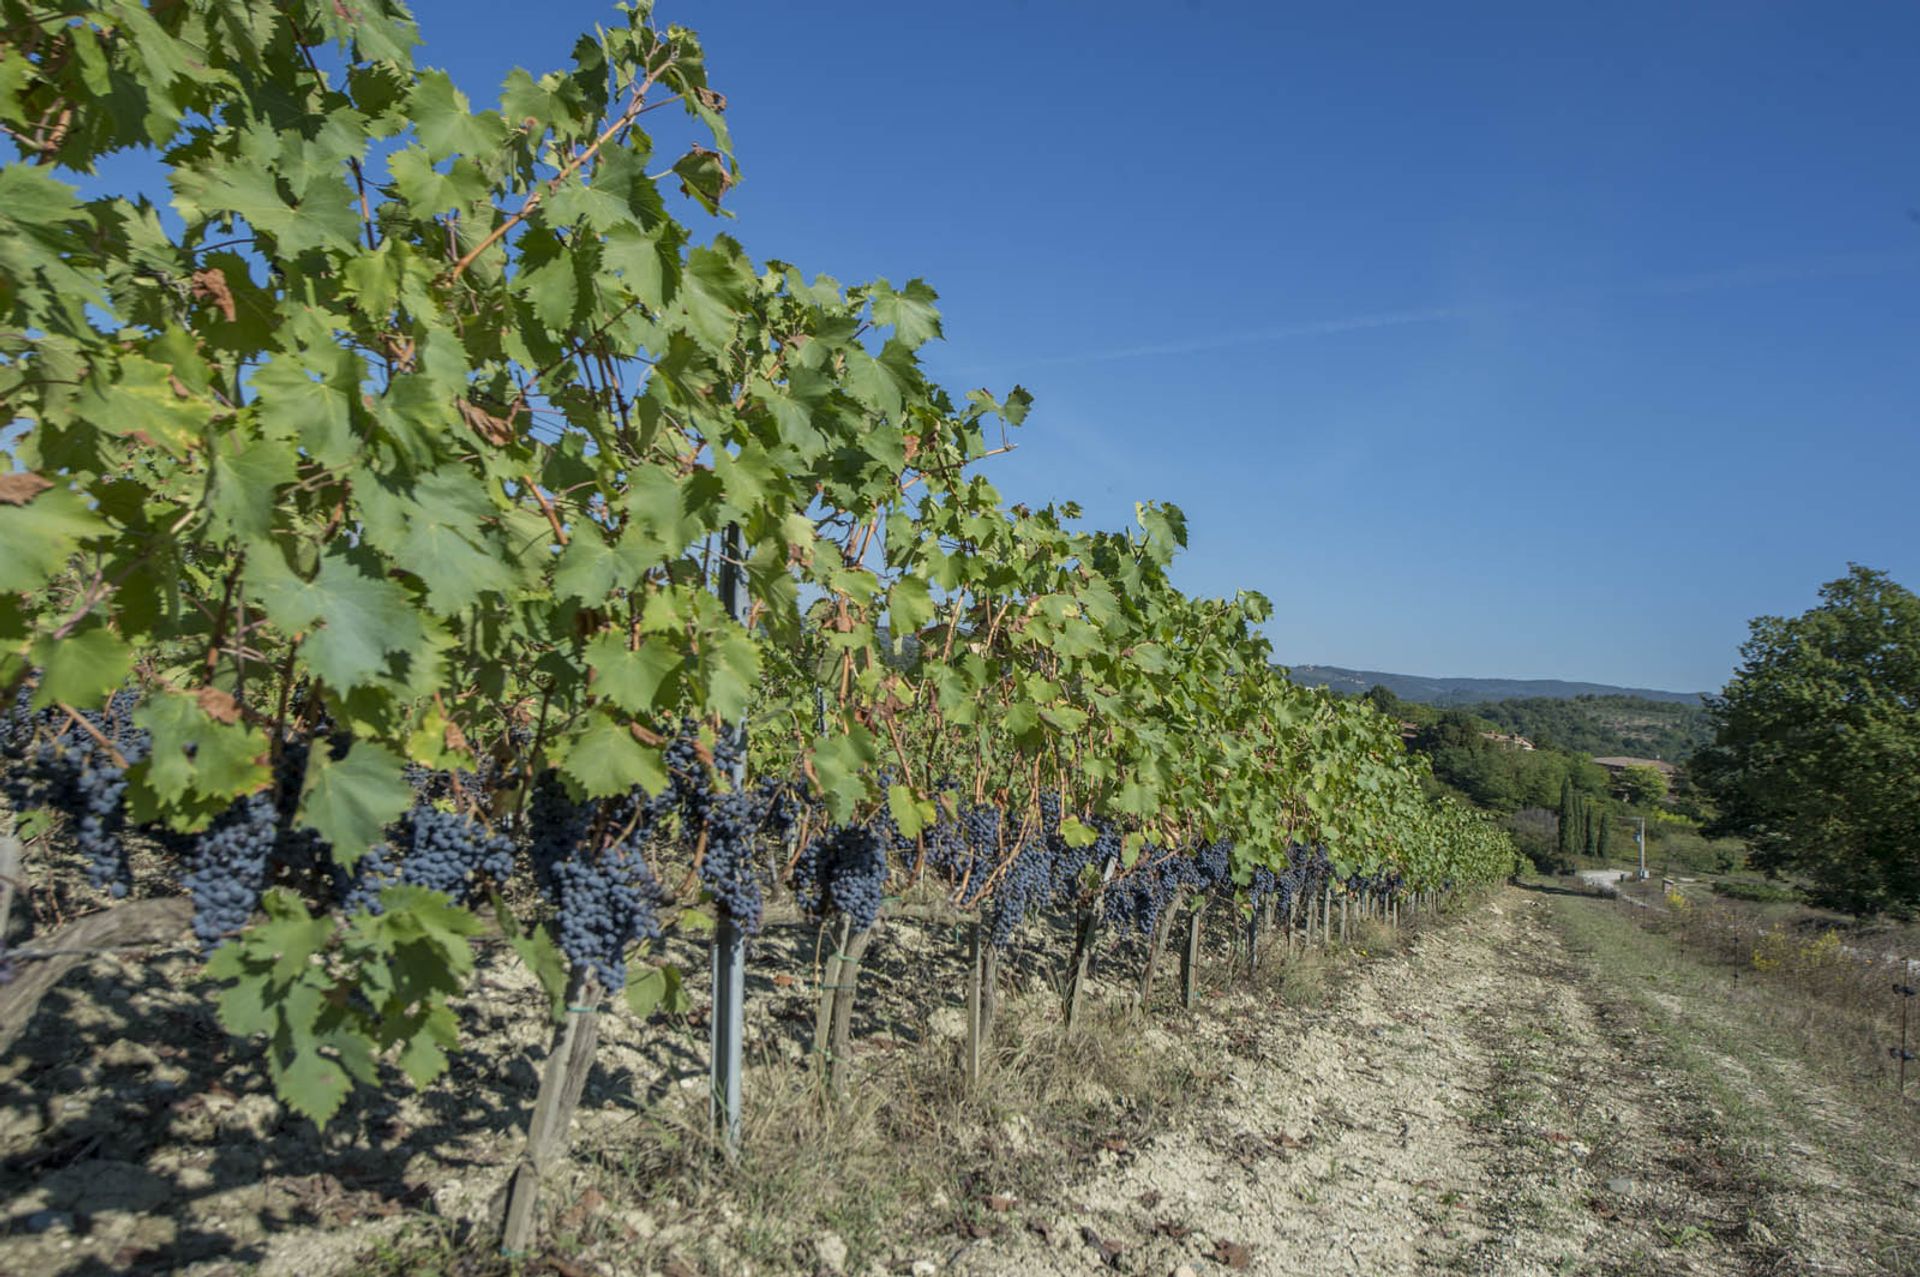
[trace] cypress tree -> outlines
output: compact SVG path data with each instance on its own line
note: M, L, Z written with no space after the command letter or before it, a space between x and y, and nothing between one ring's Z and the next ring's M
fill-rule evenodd
M1577 837L1577 825L1578 813L1570 777L1563 781L1559 808L1557 848L1562 858L1569 859L1575 854L1578 846Z
M1586 855L1591 858L1597 857L1599 853L1598 823L1594 814L1594 804L1589 800L1583 804L1583 819Z
M1611 855L1611 842L1612 830L1610 814L1603 812L1600 818L1597 837L1599 858L1606 859Z

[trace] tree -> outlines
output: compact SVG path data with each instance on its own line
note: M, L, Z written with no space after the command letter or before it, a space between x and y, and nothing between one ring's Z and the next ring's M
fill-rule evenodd
M1570 859L1578 852L1577 834L1578 810L1572 782L1570 778L1562 784L1559 808L1559 826L1558 849L1562 859Z
M1623 768L1616 782L1618 788L1629 803L1635 806L1650 807L1662 801L1670 791L1666 776L1655 767L1644 765L1631 765Z
M1602 812L1599 821L1596 841L1597 845L1596 856L1603 860L1610 858L1611 852L1612 823L1610 813Z
M1599 826L1595 816L1595 808L1591 800L1583 803L1583 820L1585 844L1585 854L1590 858L1596 858L1600 855Z
M1812 880L1815 899L1850 911L1911 913L1920 902L1920 676L1920 598L1878 571L1851 564L1848 575L1822 586L1820 605L1790 620L1766 615L1752 620L1740 667L1722 694L1708 703L1716 740L1694 760L1693 775L1720 807L1711 831L1746 838L1756 867L1802 872Z
M1404 702L1392 690L1381 684L1376 684L1361 697L1372 704L1380 713L1397 722L1406 719L1409 715Z

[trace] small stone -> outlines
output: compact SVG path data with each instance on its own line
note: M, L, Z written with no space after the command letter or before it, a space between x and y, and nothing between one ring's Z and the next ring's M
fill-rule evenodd
M1616 1177L1607 1180L1607 1187L1610 1192L1619 1195L1624 1195L1632 1192L1636 1186L1632 1179L1623 1177Z
M33 1233L63 1232L71 1230L75 1218L70 1212L49 1210L41 1210L28 1215L25 1221L26 1230Z
M844 1271L849 1257L847 1244L835 1233L829 1232L821 1235L814 1240L814 1249L820 1265L831 1272L839 1273Z
M658 1231L658 1225L651 1215L643 1209L634 1208L622 1211L618 1217L621 1223L639 1240L650 1240Z
M913 1262L911 1268L912 1277L935 1277L939 1267L932 1259L921 1259Z
M1196 1270L1189 1265L1181 1264L1173 1270L1171 1277L1198 1277Z

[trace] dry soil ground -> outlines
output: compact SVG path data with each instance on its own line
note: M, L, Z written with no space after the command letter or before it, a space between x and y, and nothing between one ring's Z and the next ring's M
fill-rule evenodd
M1920 1273L1920 1156L1910 1123L1899 1132L1867 1122L1852 1096L1836 1094L1753 1026L1730 1022L1713 977L1603 901L1510 889L1477 916L1417 939L1405 953L1354 970L1326 1011L1266 1021L1257 1058L1241 1067L1227 1099L1066 1193L1055 1218L967 1249L952 1265L964 1274L1220 1271L1237 1262L1257 1273Z
M1197 1013L1166 1011L1101 1048L1155 1054L1158 1076L1194 1078L1192 1101L1165 1112L1119 1092L1092 1095L1073 1134L999 1114L919 1138L915 1159L989 1166L954 1178L956 1201L929 1210L919 1184L850 1186L877 1204L878 1226L841 1238L804 1177L779 1206L720 1175L692 1197L670 1182L628 1191L606 1169L645 1144L636 1119L699 1081L700 1030L613 1022L577 1130L582 1170L555 1190L553 1232L575 1234L542 1269L564 1273L925 1274L1382 1274L1920 1273L1920 1104L1867 1094L1820 1074L1726 993L1731 974L1692 957L1616 902L1514 887L1385 953L1336 962L1324 1001L1280 1006L1270 990L1222 989ZM494 989L452 1087L371 1115L361 1136L320 1141L276 1112L244 1050L228 1043L174 964L97 970L52 995L25 1046L0 1071L0 1275L183 1271L198 1275L504 1271L481 1236L434 1222L475 1218L511 1163L539 1057L539 994L521 978ZM904 931L874 977L882 992L863 1032L870 1078L889 1057L946 1050L955 975L938 967L952 943ZM755 995L769 1069L801 1051L808 1005L775 978ZM1053 1009L1037 974L1011 974L1043 1041Z

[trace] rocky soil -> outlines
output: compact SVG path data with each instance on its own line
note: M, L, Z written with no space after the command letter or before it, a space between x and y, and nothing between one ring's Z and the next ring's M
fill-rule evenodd
M1851 1100L1792 1059L1748 1043L1705 988L1624 987L1582 934L1634 926L1617 904L1510 889L1476 910L1418 933L1398 950L1342 959L1324 1000L1283 1006L1272 987L1216 987L1199 1013L1168 1011L1101 1048L1155 1056L1163 1075L1195 1078L1189 1102L1165 1118L1087 1078L1082 1131L1047 1131L1044 1109L929 1133L916 1159L967 1163L990 1141L996 1169L956 1177L958 1201L914 1202L878 1250L848 1243L821 1224L774 1217L746 1191L641 1197L605 1169L650 1135L642 1118L700 1105L705 1043L703 1012L646 1022L611 1014L577 1128L583 1168L555 1187L553 1232L581 1240L530 1265L564 1273L1025 1273L1920 1273L1920 1155L1868 1126ZM278 1111L248 1048L226 1037L193 984L188 955L98 959L53 992L0 1073L0 1272L28 1274L418 1271L422 1231L439 1238L446 1271L503 1272L475 1227L516 1154L546 1042L542 994L511 961L490 962L449 1085L378 1099L325 1136ZM946 1050L957 1030L960 947L949 927L899 924L875 949L859 1029L862 1067L879 1077L891 1059ZM749 1055L763 1075L795 1072L810 1045L812 929L772 929L755 964ZM1044 964L1010 963L1008 1000L1039 1023L1057 1012ZM1131 968L1117 961L1100 997L1118 1006Z

